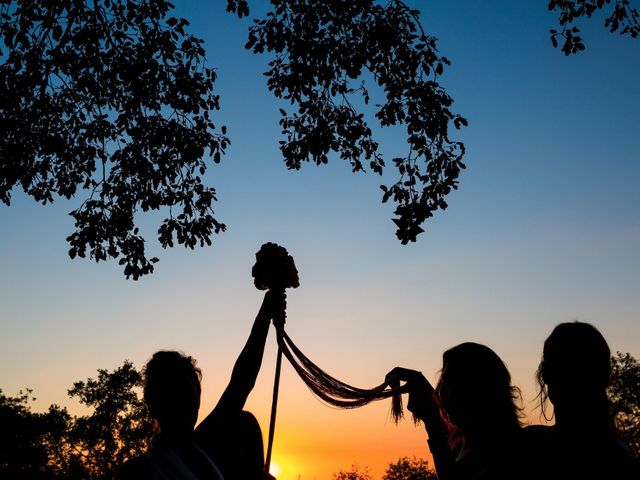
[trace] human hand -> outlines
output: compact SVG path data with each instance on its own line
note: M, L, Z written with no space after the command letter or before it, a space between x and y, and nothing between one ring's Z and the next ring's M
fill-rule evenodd
M434 391L432 386L422 373L418 371L400 367L396 367L385 376L385 383L391 386L404 382L400 387L403 392L409 393L409 397L407 409L413 413L415 417L424 420L428 418L437 411L437 405L433 397Z
M261 308L260 307L259 317L263 318L268 321L273 320L275 326L279 326L284 325L286 316L286 294L284 290L268 290L265 294Z

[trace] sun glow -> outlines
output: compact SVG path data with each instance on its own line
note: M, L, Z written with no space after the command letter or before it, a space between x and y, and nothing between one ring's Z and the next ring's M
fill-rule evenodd
M277 480L298 480L301 476L301 472L306 472L304 478L307 478L306 474L308 473L309 468L313 471L315 466L314 464L307 469L301 469L299 463L295 458L291 458L288 454L281 454L272 461L268 472L273 476L277 478Z
M282 470L279 464L274 462L271 462L269 470L269 473L276 478L281 474Z

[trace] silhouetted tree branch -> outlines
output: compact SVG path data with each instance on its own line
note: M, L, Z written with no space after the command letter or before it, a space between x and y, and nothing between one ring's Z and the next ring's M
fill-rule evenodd
M75 447L78 452L91 452L87 456L82 458L82 464L93 478L113 478L116 470L125 460L144 452L153 429L153 422L148 413L146 406L136 390L141 387L142 379L140 374L129 361L125 361L123 365L112 372L99 368L97 379L75 382L73 387L68 391L69 397L76 397L80 402L93 410L90 415L75 418L73 424L69 430L69 443Z
M86 196L81 206L72 212L76 229L67 239L71 246L69 255L96 259L118 258L126 276L135 278L152 272L157 259L146 257L144 240L136 226L136 212L172 208L157 232L163 248L178 243L191 247L212 243L210 237L226 227L213 217L212 205L216 198L215 191L200 181L208 165L203 156L208 152L218 162L228 143L224 130L217 134L209 112L219 109L219 99L213 92L215 72L204 65L203 41L185 32L188 21L169 16L172 4L164 0L153 1L131 0L34 2L25 0L0 1L0 181L0 200L9 206L13 187L19 187L43 205L59 197L71 198L83 190Z
M92 409L92 414L73 418L65 409L52 404L46 413L32 413L29 403L33 400L31 391L20 392L15 398L0 395L0 479L72 479L103 480L112 479L116 468L127 459L144 453L153 429L153 423L137 391L141 381L141 376L130 362L126 362L112 372L98 370L98 378L75 383L68 393Z
M157 209L169 213L157 230L162 247L209 245L213 235L226 229L213 215L216 191L202 182L210 155L217 164L229 143L224 126L217 132L210 113L219 109L219 98L214 92L215 71L206 66L202 40L187 33L188 21L170 16L173 6L168 0L60 0L56 1L0 0L0 200L9 206L13 189L18 187L43 205L57 198L79 197L83 202L72 212L76 229L68 237L70 257L88 257L95 260L118 259L128 279L152 273L157 258L148 258L135 215ZM449 60L438 51L436 38L426 33L419 20L419 13L400 0L330 0L319 2L304 0L271 0L272 7L265 19L255 19L245 45L255 53L271 53L266 83L275 96L291 103L291 111L282 109L280 146L287 168L299 169L304 161L324 165L332 154L348 162L355 173L367 168L380 175L389 164L398 171L393 180L382 186L382 202L394 201L397 236L403 244L415 241L425 221L447 206L446 197L456 188L463 167L464 145L450 137L451 129L459 129L468 122L452 110L453 101L439 81ZM605 11L605 25L610 31L637 37L640 30L640 15L630 0L550 0L547 7L558 14L561 30L551 30L551 41L568 55L584 49L575 21ZM370 122L381 128L403 127L406 150L384 159ZM241 18L250 15L248 0L227 0L226 10Z
M368 78L380 89L386 101L376 106L375 117L381 127L405 126L407 152L392 159L399 179L391 185L382 185L384 203L392 198L396 205L397 236L403 244L416 240L416 236L423 231L420 225L436 211L448 207L445 198L455 187L463 164L464 145L449 138L449 126L459 128L468 122L450 110L453 101L438 81L449 61L437 51L436 37L426 35L418 19L418 11L410 9L402 1L392 0L383 5L372 0L315 2L295 0L273 2L274 7L265 19L254 20L246 47L257 53L270 52L276 55L266 73L268 86L275 96L289 101L296 110L290 114L281 109L284 140L280 142L285 163L289 169L300 169L302 162L327 163L331 151L349 162L353 172L364 171L364 160L373 172L382 174L385 163L364 114L353 105L370 102ZM246 6L230 1L229 10L238 11Z
M551 29L551 40L554 47L559 45L559 37L563 43L561 48L565 55L574 54L585 49L585 46L578 27L574 25L575 21L585 17L590 19L593 15L601 11L607 10L603 25L613 33L618 31L622 35L628 34L635 39L640 32L640 14L637 8L631 6L630 0L550 0L548 4L549 10L558 12L561 30Z

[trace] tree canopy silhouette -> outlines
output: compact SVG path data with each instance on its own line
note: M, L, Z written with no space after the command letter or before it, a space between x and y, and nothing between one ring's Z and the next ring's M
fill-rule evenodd
M61 452L65 450L63 441L71 418L67 411L52 405L46 413L35 413L30 410L29 402L34 399L31 390L21 391L16 397L6 397L0 389L0 424L3 428L0 432L0 477L10 479L21 479L42 480L56 478L63 478L64 474L68 474L74 478L72 473L76 471L75 466L70 463L66 464L65 473L58 470L59 463L54 459L60 457L54 452Z
M429 462L426 460L413 457L401 457L396 462L390 463L381 480L437 480L437 476L434 470L429 466Z
M389 463L382 477L382 480L437 480L437 476L435 472L429 465L428 461L414 457L401 457L395 462ZM362 468L357 465L352 465L351 470L342 470L332 475L332 480L372 480L373 478L366 467Z
M621 438L634 452L640 459L640 362L629 353L617 352L612 358L611 364L612 368L611 380L607 392L611 402L616 426Z
M110 372L104 369L98 369L98 378L75 382L68 392L69 396L76 399L82 404L92 409L92 414L74 418L67 433L67 441L76 452L90 452L90 455L82 455L81 463L89 478L113 478L116 470L125 460L144 452L153 431L153 422L139 393L142 385L142 378L131 362L125 361L123 365Z
M332 480L373 480L372 477L367 468L362 468L357 465L352 465L350 470L342 470L332 475Z
M202 40L186 33L187 20L168 16L173 5L167 1L106 0L102 1L58 0L54 1L6 0L0 2L0 174L0 199L8 205L15 185L44 205L58 196L71 198L81 190L88 192L81 206L71 212L77 230L67 238L71 246L69 255L102 260L118 257L126 276L135 278L152 272L156 258L146 258L144 242L135 223L135 212L169 208L169 215L157 230L162 247L178 242L189 247L211 243L210 236L226 227L213 217L212 204L217 197L214 189L204 185L201 178L207 166L204 156L207 151L218 162L228 143L224 127L217 134L210 113L219 108L219 98L212 92L216 73L206 65Z
M585 45L580 33L580 29L575 25L576 21L582 18L589 18L602 11L606 11L604 25L611 33L618 32L622 35L627 34L636 39L640 31L640 13L636 7L631 7L631 0L549 0L548 9L558 13L561 30L551 29L551 40L554 47L558 47L560 38L562 42L561 48L565 55L575 54L585 49Z
M68 392L69 396L77 399L92 410L91 414L72 417L66 409L52 404L46 413L36 413L31 410L30 403L33 399L31 391L21 392L15 397L7 397L0 391L0 478L29 480L81 478L91 480L104 480L113 478L117 467L126 459L143 453L153 430L153 423L138 392L142 377L129 361L125 361L123 365L110 372L100 368L97 379L76 382Z
M402 1L390 1L383 5L372 0L352 2L308 2L296 0L277 1L266 19L258 19L250 29L247 45L255 53L271 52L275 54L266 73L268 87L276 97L289 100L296 110L290 114L281 109L284 140L280 142L282 154L288 169L300 169L302 162L327 163L329 153L334 152L350 163L353 173L364 170L364 160L373 172L382 174L385 163L364 114L354 107L356 99L369 104L369 88L362 78L367 74L384 93L385 102L376 106L375 116L381 127L400 125L406 128L407 151L393 158L392 162L398 171L398 180L390 185L383 185L383 203L392 198L397 205L395 212L398 238L405 245L423 231L420 225L436 211L448 207L445 198L456 186L463 163L464 146L448 137L450 125L458 128L467 124L465 119L451 111L453 101L438 81L449 61L438 53L436 38L425 33L418 19L419 11L408 8Z
M225 230L225 225L213 216L216 191L201 180L209 164L219 162L229 143L225 127L215 128L211 113L219 109L219 98L214 92L215 71L206 64L202 40L188 33L188 20L171 16L173 4L166 0L60 0L56 1L0 0L0 200L9 206L13 189L20 188L39 203L49 203L60 197L80 197L82 204L72 212L76 229L68 237L71 258L118 259L128 279L152 273L157 258L148 258L136 220L137 212L166 211L157 232L161 247L209 245L214 234ZM348 162L355 173L367 169L381 175L389 163L396 171L395 180L382 186L382 202L394 201L396 234L401 243L415 242L426 220L447 206L446 197L456 188L463 165L464 145L449 135L468 122L452 110L453 101L439 81L449 60L439 53L436 38L424 31L418 12L400 0L372 0L311 2L306 0L274 0L266 18L255 19L249 30L246 47L257 54L270 54L266 85L276 97L290 102L290 112L282 108L280 149L288 169L299 169L305 161L324 165L333 154ZM626 0L549 0L548 8L558 13L561 30L550 31L553 44L564 38L563 53L575 53L585 48L575 21L606 10L605 27L636 38L639 32L638 11ZM370 120L381 128L395 126L405 128L406 150L386 159L382 156ZM250 15L248 0L227 0L226 9L240 18ZM364 115L373 109L373 120Z

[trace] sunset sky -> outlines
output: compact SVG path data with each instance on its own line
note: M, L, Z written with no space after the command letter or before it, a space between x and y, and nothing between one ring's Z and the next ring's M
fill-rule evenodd
M74 230L70 212L78 201L60 201L45 208L15 190L12 207L0 206L0 389L9 396L26 387L34 389L36 410L57 402L78 414L84 411L65 394L75 381L95 376L98 368L114 369L127 358L140 368L157 349L179 349L197 358L204 375L201 417L216 404L262 300L249 275L256 251L267 240L282 244L296 258L302 286L289 292L287 330L299 347L323 369L360 388L377 386L396 364L420 370L435 383L443 350L465 341L483 342L503 357L523 395L530 422L540 422L534 378L544 339L558 322L577 320L593 323L601 330L613 350L640 354L640 41L606 32L601 18L581 25L587 50L569 58L551 46L548 32L557 22L542 1L416 1L426 31L439 39L440 52L452 61L441 82L455 101L454 110L469 119L469 127L455 134L468 148L459 190L448 197L449 208L426 223L417 243L403 246L396 240L391 204L381 204L380 178L373 174L352 174L348 165L336 158L323 168L308 164L299 171L287 171L279 152L279 104L267 90L264 75L269 59L243 50L249 21L226 14L223 1L177 0L177 14L191 21L191 32L205 39L209 65L217 69L222 110L213 115L219 125L227 125L232 143L221 164L210 167L205 179L219 192L215 215L229 227L209 248L162 250L153 236L161 217L140 215L150 251L161 257L154 274L138 281L126 280L117 264L68 259L65 238ZM429 457L424 431L408 420L396 427L389 418L390 402L384 401L350 411L331 409L316 400L285 362L281 383L274 460L281 468L278 480L329 480L332 474L358 464L379 478L388 463L403 455ZM271 332L259 381L247 404L267 432L276 352L275 339ZM388 158L403 150L403 135L383 131L380 141ZM264 12L266 2L251 1L254 16Z

